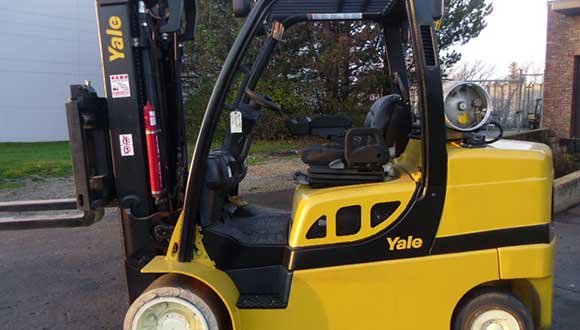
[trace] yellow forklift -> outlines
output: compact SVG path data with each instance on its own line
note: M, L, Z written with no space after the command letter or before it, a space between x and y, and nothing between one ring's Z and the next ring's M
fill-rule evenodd
M523 330L551 329L554 238L551 231L553 171L551 149L541 144L500 140L502 127L490 121L491 101L484 90L470 83L443 83L434 28L443 15L442 0L234 0L235 14L248 17L227 58L213 92L200 129L189 170L184 170L185 148L179 76L182 43L195 24L195 3L188 1L147 1L99 0L98 5L107 98L99 98L88 86L75 86L68 111L77 186L79 207L85 211L83 219L37 219L0 221L0 230L86 225L98 218L104 207L118 207L123 231L131 305L124 320L124 330L396 329ZM284 34L298 24L366 21L382 28L388 71L394 83L393 93L379 98L370 109L363 126L349 129L341 141L304 148L300 153L308 171L295 173L296 184L291 211L250 204L240 196L239 186L246 176L253 132L263 110L281 111L281 106L259 91L259 82ZM50 202L0 205L0 211L47 208ZM230 120L226 138L216 135L218 123L224 114ZM414 72L407 70L406 45L411 44ZM414 103L409 91L412 73L418 90ZM248 51L257 40L262 42L258 52ZM499 132L498 138L490 139L484 132ZM50 204L64 209L66 200ZM220 148L212 150L216 141L224 141Z

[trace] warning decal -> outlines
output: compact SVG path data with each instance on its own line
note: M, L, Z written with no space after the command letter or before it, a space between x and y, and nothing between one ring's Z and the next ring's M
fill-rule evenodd
M126 98L131 97L129 78L129 74L120 74L118 75L110 75L110 79L111 91L112 98Z
M134 152L133 139L132 134L122 134L118 137L120 138L120 142L121 156L123 157L134 156Z
M232 134L241 133L243 132L243 130L242 113L239 111L232 111L230 114L230 130Z

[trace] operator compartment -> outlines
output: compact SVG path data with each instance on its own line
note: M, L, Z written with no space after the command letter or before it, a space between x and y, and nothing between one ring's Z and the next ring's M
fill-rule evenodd
M518 227L532 226L549 223L551 219L551 204L553 173L551 148L542 144L517 141L501 140L484 148L466 148L450 143L448 147L448 183L446 201L438 233L438 237Z
M294 195L292 216L293 222L288 245L293 248L352 242L368 238L384 230L396 221L408 205L418 185L411 176L412 168L396 164L398 159L413 158L410 154L420 153L415 141L409 142L409 136L411 132L411 112L409 106L399 94L391 94L378 99L373 105L367 115L363 127L347 129L343 140L337 139L326 145L312 145L301 150L302 161L309 167L306 173L299 172L294 176L299 184Z

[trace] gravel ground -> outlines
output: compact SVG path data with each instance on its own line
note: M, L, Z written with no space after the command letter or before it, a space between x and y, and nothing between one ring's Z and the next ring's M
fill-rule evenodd
M292 189L295 187L295 182L293 176L296 171L306 171L307 167L299 158L292 158L288 159L273 160L263 164L250 166L248 173L240 188L243 193L271 192Z
M0 202L23 200L52 199L67 198L74 197L74 183L72 178L48 178L50 179L28 180L21 180L22 187L16 189L4 190L0 190Z
M242 183L240 188L243 193L271 192L292 189L295 185L293 178L293 174L297 171L306 169L306 167L299 158L284 158L286 159L273 160L262 164L250 166L247 176ZM32 180L23 180L21 188L6 190L0 190L0 202L23 200L50 199L67 198L74 197L74 183L72 178L48 178L50 179Z

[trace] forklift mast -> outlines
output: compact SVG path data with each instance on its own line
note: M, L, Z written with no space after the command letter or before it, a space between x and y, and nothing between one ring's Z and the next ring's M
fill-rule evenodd
M165 253L168 240L181 209L187 175L187 149L181 80L183 45L194 38L198 4L193 0L96 0L103 73L106 97L99 97L89 83L71 86L71 96L66 108L76 192L75 199L0 203L0 212L40 212L58 210L80 210L76 215L42 215L24 218L0 217L0 230L9 230L88 226L102 219L106 207L117 207L122 231L129 295L132 302L154 279L153 275L142 275L139 270L156 255Z
M71 96L66 108L76 192L75 198L58 200L26 201L0 203L0 211L9 215L0 219L0 230L15 230L89 226L103 218L106 208L117 208L122 232L129 297L132 302L155 279L155 275L142 274L141 269L156 256L165 254L178 217L183 213L185 220L179 252L180 261L191 261L195 243L195 225L199 222L195 214L200 202L195 192L203 180L203 157L194 157L189 173L181 78L184 42L193 40L197 21L198 7L196 0L96 0L97 15L106 97L99 97L89 83L71 86ZM428 23L412 22L411 27L429 23L442 12L442 0L421 1L425 16L419 18ZM393 53L402 53L400 24L386 25L385 38L388 44L398 47ZM409 84L403 59L390 56L388 62L391 72L397 73L402 86ZM234 12L239 16L248 15L253 2L245 0L234 0ZM434 86L437 91L441 83L438 71L428 70L424 73L426 86ZM257 10L253 10L241 34L250 36L252 24L258 26ZM442 116L428 116L429 126L443 129ZM209 147L209 134L201 134L197 142L198 148ZM39 216L23 217L10 217L13 212L40 212ZM54 215L53 210L79 210L75 215ZM430 162L426 167L426 172L435 171L440 164ZM440 155L445 151L429 148L430 152ZM225 71L235 63L230 59L226 62ZM266 6L269 1L260 1L254 6ZM429 32L424 43L432 45ZM413 31L417 35L425 35L424 31ZM219 78L217 90L225 80ZM444 146L444 141L440 141L432 144ZM435 187L440 182L429 182ZM411 6L416 2L410 1L407 5ZM218 113L214 108L210 114Z

